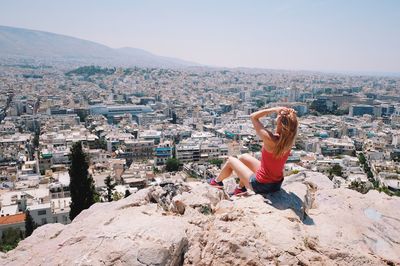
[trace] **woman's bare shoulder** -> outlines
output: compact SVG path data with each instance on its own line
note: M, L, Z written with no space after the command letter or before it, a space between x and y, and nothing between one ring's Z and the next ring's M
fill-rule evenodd
M264 142L263 143L263 149L264 149L268 152L272 153L275 147L275 146L270 143Z

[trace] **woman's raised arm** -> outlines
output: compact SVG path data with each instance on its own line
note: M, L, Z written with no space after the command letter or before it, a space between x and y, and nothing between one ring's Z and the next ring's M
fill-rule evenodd
M259 120L261 117L274 113L279 113L280 111L285 109L285 107L273 107L275 108L270 108L261 110L253 113L250 116L252 122L258 136L265 142L269 144L273 143L274 142L273 137L274 137L272 133L266 129L265 129L263 125Z
M273 113L278 113L286 107L272 107L274 108L270 108L257 111L251 114L250 116L253 122L253 119L257 119L257 120L262 117L265 116L269 115Z

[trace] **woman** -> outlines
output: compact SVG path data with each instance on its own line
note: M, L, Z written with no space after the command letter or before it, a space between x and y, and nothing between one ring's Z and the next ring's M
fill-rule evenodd
M209 180L210 185L221 188L223 187L223 180L231 175L234 170L240 179L239 186L234 190L234 195L246 194L247 188L252 189L255 193L262 194L273 192L280 190L281 185L283 181L283 170L296 136L298 124L296 112L292 109L284 107L276 107L255 112L251 114L251 120L255 129L257 134L263 142L261 162L255 158L248 154L240 155L238 159L230 156L217 178ZM275 134L265 128L259 119L273 113L277 113L276 126Z

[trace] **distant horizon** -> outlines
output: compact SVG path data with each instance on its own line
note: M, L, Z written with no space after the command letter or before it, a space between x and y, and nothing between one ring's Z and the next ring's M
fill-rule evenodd
M360 75L373 76L387 76L400 77L400 71L390 71L368 70L351 70L319 69L315 69L293 68L264 67L252 66L240 66L242 65L234 66L214 65L210 65L203 62L194 62L192 60L185 58L177 57L167 54L159 54L144 47L134 47L126 45L115 47L93 40L70 35L63 33L57 32L53 32L43 29L38 29L30 27L24 27L9 25L0 25L0 26L20 29L25 30L29 30L55 34L87 41L102 45L114 49L131 48L143 50L144 51L158 56L174 58L190 62L190 61L197 64L201 67L219 68L236 69L264 70L289 71L319 72L330 74Z
M319 72L329 74L357 75L374 76L400 77L400 72L385 72L363 71L351 71L329 70L320 70L298 69L287 69L271 68L249 67L239 66L235 67L219 66L212 66L203 64L200 62L192 62L200 65L197 67L221 68L225 68L234 70L239 69L261 70L284 71L289 71L312 72ZM126 46L118 47L110 47L104 44L92 41L92 40L78 38L78 37L66 35L61 33L47 31L35 29L17 27L6 25L0 25L0 27L6 27L19 29L23 30L27 30L43 32L53 34L69 37L91 42L105 46L113 49L132 48L139 49L153 54L158 56L171 57L168 55L159 55L143 48L137 47L130 47ZM183 60L188 61L184 58L176 58Z
M244 1L226 0L215 1L205 0L200 2L172 0L136 1L125 1L121 0L109 1L96 0L78 1L22 0L18 1L4 0L0 12L0 24L10 26L60 34L103 44L111 48L134 47L159 55L182 59L214 67L300 70L311 71L351 73L400 73L400 18L400 2L395 0L374 1L370 0L317 0L313 1L301 0L273 1L256 0L249 3Z

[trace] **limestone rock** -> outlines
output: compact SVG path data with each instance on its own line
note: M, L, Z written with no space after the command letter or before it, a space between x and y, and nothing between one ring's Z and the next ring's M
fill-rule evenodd
M258 195L226 199L223 192L204 183L168 183L144 189L120 201L109 203L99 203L84 211L70 225L51 224L40 227L28 238L22 241L16 249L1 255L0 265L209 265L367 265L400 264L400 199L373 191L364 195L354 191L341 188L335 189L331 181L324 175L312 172L306 172L287 177L280 192L262 196Z

